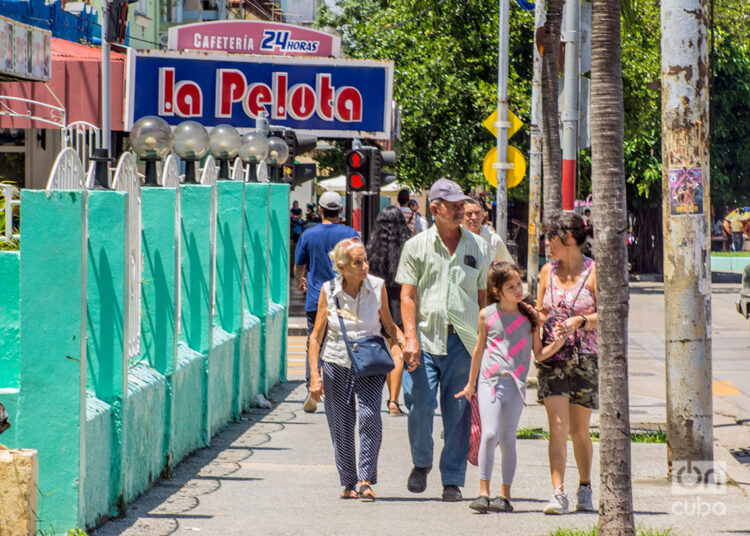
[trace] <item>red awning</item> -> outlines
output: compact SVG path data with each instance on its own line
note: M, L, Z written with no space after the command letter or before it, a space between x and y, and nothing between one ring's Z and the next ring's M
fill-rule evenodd
M66 109L66 124L78 121L86 121L101 128L101 49L52 37L52 74L50 82L0 82L0 96L12 96L46 103ZM111 130L123 130L123 122L125 99L125 75L126 55L118 53L110 52L111 90ZM39 117L52 118L57 113L45 107L0 98L0 112L7 111L6 105L16 112L32 114ZM0 115L0 128L55 128L52 124L4 115Z

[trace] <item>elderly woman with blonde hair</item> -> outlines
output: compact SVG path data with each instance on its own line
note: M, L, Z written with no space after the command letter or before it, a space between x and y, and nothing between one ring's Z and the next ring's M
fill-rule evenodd
M331 252L336 278L322 287L318 305L318 313L310 339L309 356L311 375L310 394L318 402L325 392L324 407L333 444L335 460L343 489L341 499L360 498L374 500L376 496L371 486L377 482L377 464L382 435L381 403L386 375L360 376L353 372L339 318L343 321L347 339L356 339L368 336L380 336L382 325L387 335L391 353L398 359L402 358L400 345L405 337L392 320L383 279L370 275L366 252L359 239L347 239L338 243ZM358 465L355 449L354 433L357 417L359 421L360 452ZM322 360L322 377L318 370L318 359Z

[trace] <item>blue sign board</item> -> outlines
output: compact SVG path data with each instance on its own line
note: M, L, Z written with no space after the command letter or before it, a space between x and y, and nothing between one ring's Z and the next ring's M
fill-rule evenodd
M241 55L168 52L139 52L130 50L128 58L126 129L130 129L135 120L148 115L156 115L175 125L190 118L208 127L227 123L238 128L254 128L259 111L265 110L272 125L284 126L320 137L346 138L351 136L390 138L393 63L383 61Z

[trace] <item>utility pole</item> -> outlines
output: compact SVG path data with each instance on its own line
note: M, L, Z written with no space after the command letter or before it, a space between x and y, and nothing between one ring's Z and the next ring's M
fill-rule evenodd
M540 220L540 203L542 183L542 136L540 126L541 114L542 59L535 38L533 46L533 67L531 116L530 133L531 137L528 230L527 280L529 292L535 297L538 281L539 232ZM536 0L535 5L535 35L544 26L545 18L545 3L541 0Z
M101 148L107 151L105 156L110 157L111 139L111 124L110 120L111 108L110 101L111 86L110 63L109 26L110 10L109 0L102 0L102 48L101 81L101 100L102 112L101 110L102 135Z
M496 195L497 206L495 228L497 233L503 241L507 241L507 191L506 170L510 164L507 164L508 130L510 124L508 120L508 94L507 90L509 71L509 0L499 0L499 34L498 57L498 86L497 109L497 150L496 177L497 182Z
M664 224L664 272L667 405L667 448L669 471L673 469L673 462L713 461L713 446L711 350L711 286L709 256L710 245L709 132L709 99L707 6L705 0L661 0L662 149L663 171L662 185Z
M566 0L564 11L565 19L565 27L562 34L565 45L564 52L564 62L565 68L563 90L563 107L561 115L563 128L562 135L562 211L573 211L575 207L576 177L576 165L578 149L579 91L579 52L580 0Z

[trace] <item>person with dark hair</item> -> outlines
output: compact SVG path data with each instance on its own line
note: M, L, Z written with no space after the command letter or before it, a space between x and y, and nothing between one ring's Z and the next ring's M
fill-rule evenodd
M306 215L305 220L307 224L321 223L321 219L319 215L315 212L315 203L310 202L306 206Z
M396 325L402 329L400 292L402 286L395 282L395 278L402 249L406 241L411 237L411 233L399 208L395 206L387 206L377 216L372 234L367 245L367 254L370 265L370 273L384 280L391 315ZM398 404L403 370L403 358L397 360L394 355L395 369L388 374L386 382L389 390L388 410L391 416L398 416L405 415Z
M399 191L397 195L397 202L399 203L400 209L413 236L423 230L418 215L409 205L410 199L409 190L405 188Z
M480 312L478 327L479 337L473 352L469 380L463 390L455 394L456 398L465 397L470 401L476 392L482 428L477 459L479 471L480 485L479 496L468 506L479 513L494 512L513 512L510 491L516 468L516 439L518 423L525 403L526 381L532 353L541 360L555 353L566 339L562 338L543 348L539 332L541 320L529 297L525 296L520 270L514 263L494 261L489 269L487 287L489 305ZM499 443L502 455L502 483L498 496L490 500L490 481L494 464L495 449Z
M560 320L553 328L555 337L565 337L567 346L551 357L542 357L537 359L538 381L537 399L545 407L548 417L550 435L549 446L549 460L553 491L551 500L544 508L544 514L564 514L569 512L568 498L563 488L567 451L567 436L571 436L580 482L577 494L577 511L593 511L591 476L593 448L589 431L589 424L592 411L598 408L598 352L596 327L598 322L595 265L593 260L583 255L581 249L586 239L586 227L582 218L574 213L566 213L545 221L544 227L551 261L544 265L540 271L537 304L537 309L547 316L548 324L556 317Z
M310 370L309 355L310 335L315 323L321 286L326 282L334 278L334 272L329 254L336 244L347 238L359 237L356 230L339 222L343 204L341 196L335 192L326 192L319 198L319 209L322 219L321 224L313 226L302 233L295 249L294 271L298 290L306 292L307 342L306 383L309 391L311 374ZM303 408L305 412L311 413L315 411L317 407L316 401L312 396L308 395Z
M477 341L476 325L480 309L485 306L487 275L490 260L487 245L481 238L461 227L464 215L464 203L468 198L457 183L441 177L430 188L430 208L435 224L407 241L402 251L395 282L402 284L401 307L406 343L403 349L405 364L409 373L403 376L404 399L408 410L408 429L413 467L407 482L407 489L415 494L426 490L428 473L432 469L434 445L432 435L435 409L439 398L445 440L440 458L440 469L443 488L442 500L451 502L463 500L460 486L464 486L469 443L470 407L466 399L457 399L453 396L466 384L471 363L471 353Z

